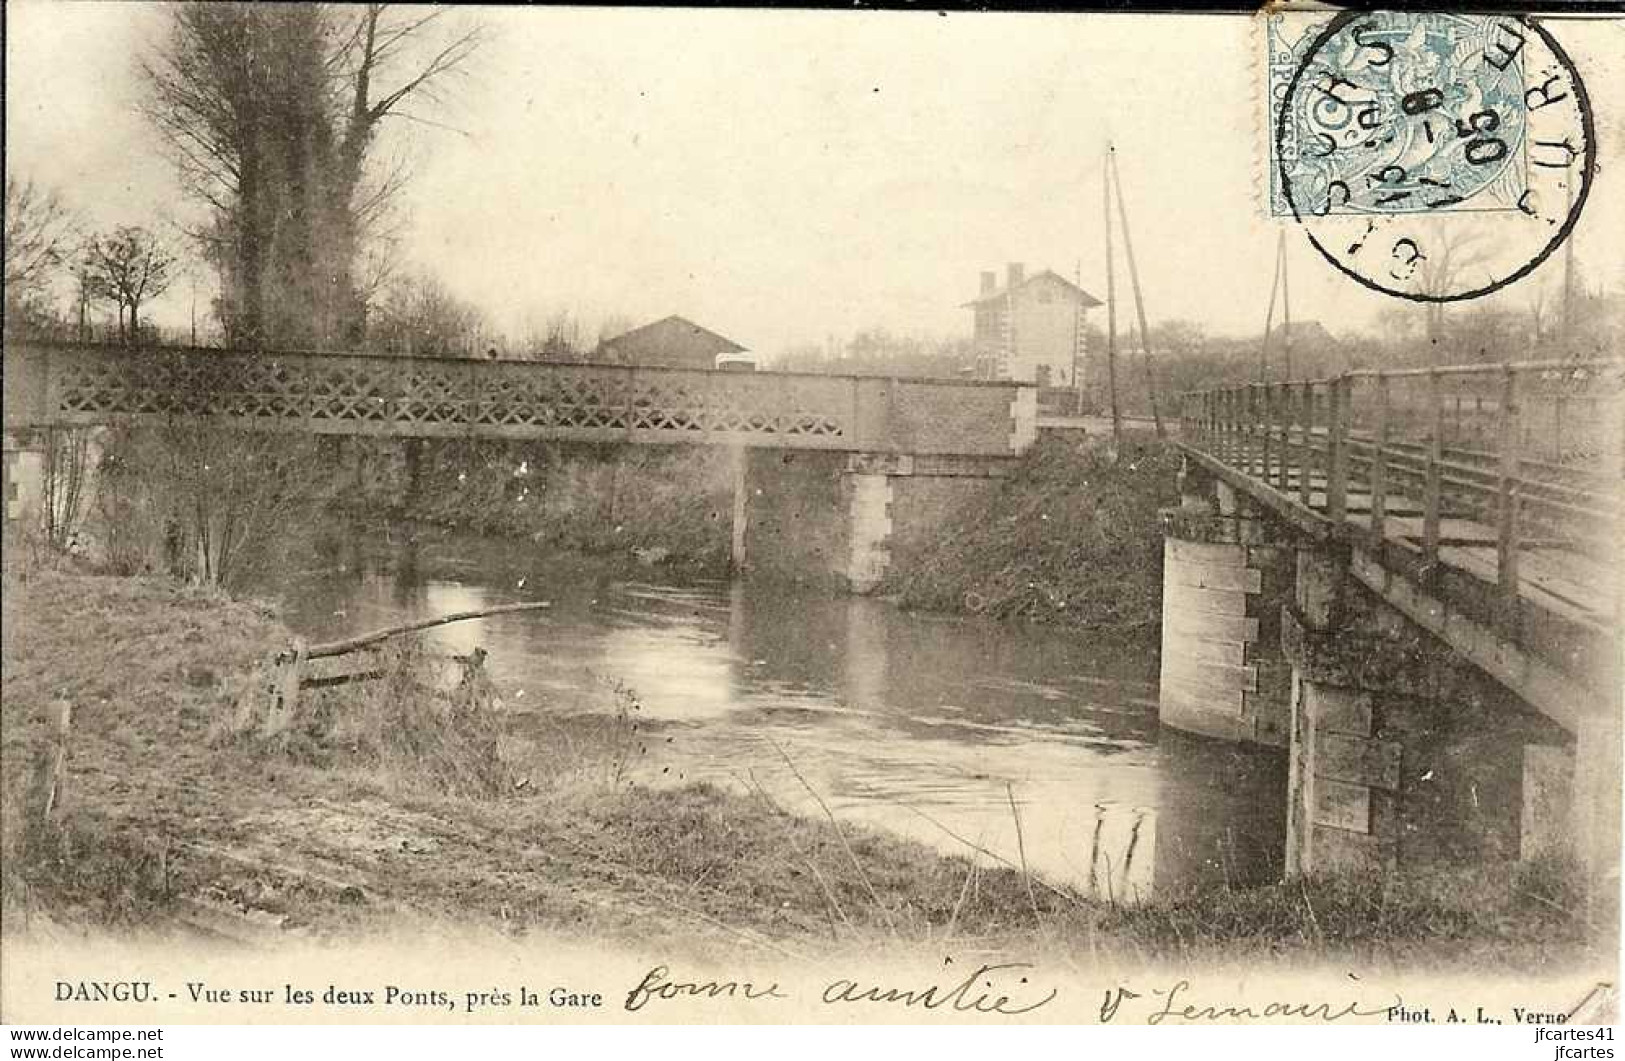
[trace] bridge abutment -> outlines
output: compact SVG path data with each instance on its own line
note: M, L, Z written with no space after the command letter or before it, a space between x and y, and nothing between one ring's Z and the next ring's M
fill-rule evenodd
M1181 508L1165 512L1161 722L1178 730L1287 750L1285 871L1290 875L1366 867L1395 870L1533 857L1557 849L1572 852L1595 870L1618 866L1620 737L1618 716L1583 712L1572 733L1356 577L1351 545L1307 533L1193 463L1181 477Z
M32 530L40 525L46 455L45 445L36 432L5 432L4 437L4 520L11 526Z
M928 544L952 513L995 488L1009 461L934 457L884 453L801 453L752 449L736 464L733 545L734 565L752 573L862 594L874 591L892 565Z
M1158 716L1163 724L1205 736L1285 748L1288 742L1289 669L1280 651L1280 615L1293 590L1293 549L1277 528L1213 480L1189 470L1181 478L1181 508L1163 513L1164 549L1161 666Z
M1282 644L1292 668L1286 867L1289 876L1355 867L1412 870L1429 866L1510 860L1529 855L1542 837L1563 832L1562 770L1551 769L1552 756L1563 758L1571 742L1560 726L1530 710L1509 690L1454 657L1444 645L1350 578L1345 547L1316 543L1298 548L1293 603L1282 616Z

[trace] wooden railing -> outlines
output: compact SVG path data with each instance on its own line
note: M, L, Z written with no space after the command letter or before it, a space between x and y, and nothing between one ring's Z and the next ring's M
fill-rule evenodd
M1494 580L1503 596L1514 600L1521 590L1520 557L1531 549L1555 549L1597 561L1605 583L1618 582L1614 564L1622 542L1625 490L1625 359L1582 361L1545 361L1385 371L1353 371L1333 378L1229 386L1183 396L1182 443L1245 480L1254 493L1308 527L1382 541L1393 538L1415 546L1425 567L1437 567L1443 548L1494 548ZM1620 601L1615 587L1608 610L1617 621Z

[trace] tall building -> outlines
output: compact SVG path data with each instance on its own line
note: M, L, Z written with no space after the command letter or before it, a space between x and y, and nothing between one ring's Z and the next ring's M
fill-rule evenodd
M1084 362L1083 335L1086 310L1103 304L1083 289L1048 269L1028 277L1021 262L1008 264L1005 286L999 287L995 271L981 272L979 296L964 305L974 311L973 343L978 377L1033 382L1041 386L1070 387L1083 385Z

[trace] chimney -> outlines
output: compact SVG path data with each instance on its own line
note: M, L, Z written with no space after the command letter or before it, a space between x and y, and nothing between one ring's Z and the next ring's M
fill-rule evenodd
M980 274L980 288L979 295L984 296L991 294L997 287L996 272L992 271L982 271Z
M1024 276L1024 267L1023 263L1017 262L1010 262L1007 267L1007 290L1013 290L1023 282Z

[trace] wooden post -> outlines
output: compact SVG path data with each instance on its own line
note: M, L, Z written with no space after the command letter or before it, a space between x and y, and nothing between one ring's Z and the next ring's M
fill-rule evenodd
M1439 560L1442 458L1443 454L1445 415L1441 374L1435 370L1429 374L1428 391L1431 410L1431 428L1426 463L1426 475L1424 493L1424 532L1423 551L1430 578L1436 571Z
M1344 375L1330 382L1328 398L1328 464L1326 494L1326 512L1335 527L1345 522L1347 511L1348 460L1347 445L1350 379Z
M1271 459L1273 426L1272 393L1273 388L1267 384L1258 384L1259 418L1262 433L1260 451L1259 478L1263 485L1268 486L1271 481Z
M1288 471L1290 462L1292 425L1294 420L1293 412L1292 389L1290 383L1282 383L1277 388L1277 400L1281 415L1279 454L1277 472L1277 487L1284 492L1288 489Z
M302 640L297 642L291 658L279 657L274 662L268 701L261 731L261 738L274 737L285 731L292 721L297 711L302 674L307 660L307 647Z
M1224 408L1225 460L1234 465L1241 465L1241 391L1234 387L1226 387L1224 394Z
M38 827L47 831L55 825L62 803L63 780L69 744L72 716L72 704L64 700L57 700L48 707L48 721L50 728L48 743L39 750L36 766L34 802L38 810Z
M484 666L488 654L484 648L476 646L469 654L458 661L462 669L458 687L461 709L468 712L481 713L491 710L494 700L491 683Z
M1302 385L1302 402L1303 418L1301 444L1299 456L1299 501L1305 508L1309 507L1311 498L1311 478L1313 454L1314 398L1313 383L1305 381Z
M1259 454L1258 435L1258 384L1247 385L1244 414L1246 443L1243 465L1244 472L1249 476L1253 474L1254 463Z
M1386 505L1386 467L1390 425L1390 396L1389 379L1386 374L1379 374L1376 379L1377 401L1374 447L1371 470L1371 499L1370 530L1374 544L1380 545L1385 533Z
M1497 575L1500 592L1507 602L1515 603L1518 596L1519 581L1518 564L1518 510L1521 503L1519 476L1521 471L1520 432L1516 370L1508 365L1504 370L1500 415L1500 473L1498 487Z

